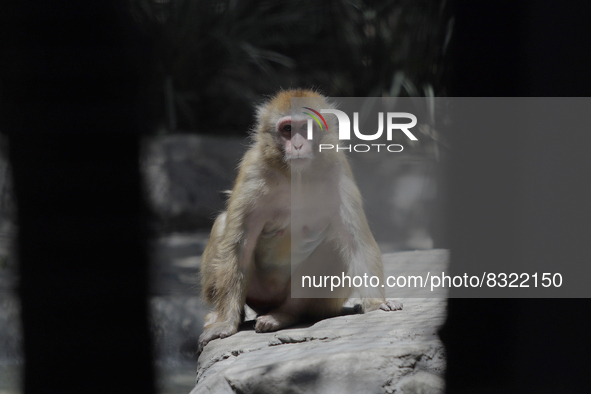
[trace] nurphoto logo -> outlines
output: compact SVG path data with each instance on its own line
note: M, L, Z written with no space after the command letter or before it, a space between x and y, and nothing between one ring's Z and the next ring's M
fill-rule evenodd
M320 109L319 112L309 107L301 107L311 112L302 112L313 119L308 119L307 126L307 140L313 140L313 120L317 123L321 130L325 129L328 130L328 126L326 121L322 114L332 114L336 116L338 123L338 138L342 141L347 141L351 140L351 124L349 116L343 111L335 109ZM400 130L412 141L418 140L409 129L413 128L417 123L417 119L415 115L407 112L386 112L386 137L388 141L392 140L394 130ZM342 146L330 144L319 144L319 152L331 149L353 151L362 153L370 151L374 147L379 152L381 147L385 147L386 151L395 153L403 151L403 146L399 144L375 144L356 144L348 146ZM353 128L354 136L360 140L367 141L374 141L378 139L383 135L384 129L384 112L378 112L378 130L372 134L363 134L359 129L359 112L353 112ZM399 119L406 119L411 121L406 123L394 123Z

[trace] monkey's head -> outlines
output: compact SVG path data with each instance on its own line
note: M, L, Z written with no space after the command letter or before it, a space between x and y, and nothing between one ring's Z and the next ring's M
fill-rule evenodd
M299 89L295 90L285 90L280 92L268 101L257 108L257 124L255 128L255 141L262 150L263 157L271 164L285 168L300 171L312 170L323 161L335 161L330 152L319 154L318 149L319 144L338 144L338 138L334 130L336 129L334 120L330 116L326 116L327 127L322 127L316 121L312 121L313 138L308 140L308 121L313 118L303 112L318 111L334 107L320 94L311 90ZM302 112L299 108L294 111L292 107L292 98L302 98L308 110Z

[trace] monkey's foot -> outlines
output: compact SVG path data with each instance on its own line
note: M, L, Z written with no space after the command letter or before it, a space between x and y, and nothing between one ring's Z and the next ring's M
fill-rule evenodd
M272 313L258 317L255 326L255 331L260 333L263 332L269 332L276 331L283 328L290 326L296 323L297 319L293 316L288 314L276 312Z
M402 310L403 306L401 302L394 300L386 300L382 298L367 298L363 300L363 308L364 312L368 312L373 311L379 309L386 311L391 311Z
M391 311L402 310L404 305L400 302L396 300L388 300L385 302L380 304L379 309L386 311Z
M227 322L217 322L212 324L205 327L204 332L200 335L198 343L198 352L201 352L203 349L211 340L219 338L225 338L232 335L236 333L238 326L234 324Z

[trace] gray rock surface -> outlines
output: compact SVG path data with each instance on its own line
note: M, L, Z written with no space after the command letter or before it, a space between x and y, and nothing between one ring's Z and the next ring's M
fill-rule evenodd
M320 321L310 326L302 326L273 333L254 333L252 321L246 322L241 331L231 337L210 342L199 357L196 386L190 394L214 393L440 393L444 390L443 375L445 364L445 354L443 346L437 335L437 330L443 323L446 312L446 298L396 298L404 303L404 310L395 312L374 311L366 314L342 316ZM425 275L425 270L444 271L448 260L448 252L443 250L384 254L385 274L406 275L412 274ZM396 289L387 288L387 298L395 297Z
M236 168L248 142L243 139L221 138L188 134L180 134L145 138L141 160L141 168L145 178L145 187L149 203L160 228L165 231L173 230L178 231L209 227L216 212L223 210L225 202L224 190L231 189L236 173Z
M15 295L5 289L0 288L0 394L16 394L20 392L20 387L21 369L23 365L23 358L21 352L22 339L20 321L19 317L20 311L20 303ZM0 276L2 276L2 271L0 268Z

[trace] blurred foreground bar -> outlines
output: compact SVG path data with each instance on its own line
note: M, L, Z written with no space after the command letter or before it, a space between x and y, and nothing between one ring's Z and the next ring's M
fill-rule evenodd
M580 180L589 179L589 149L591 142L590 130L559 130L540 132L527 127L512 135L506 135L503 125L493 122L484 129L453 135L449 186L451 203L448 215L450 225L451 267L468 264L475 259L488 261L492 268L497 261L509 267L512 261L551 262L558 273L564 264L575 264L591 257L591 183ZM452 393L590 392L587 357L591 350L591 342L586 339L591 331L591 323L585 318L591 306L590 299L454 299L452 289L448 306L448 320L440 333L447 349L446 392ZM588 48L591 25L588 21L591 6L588 2L514 1L477 1L455 1L456 24L453 38L455 50L452 96L478 97L487 96L591 96L591 59Z
M146 125L140 120L145 84L145 70L149 65L149 43L134 32L122 9L113 6L116 2L94 0L75 3L25 1L13 3L2 12L2 119L1 130L9 135L9 150L18 209L18 247L25 361L24 393L154 393L152 355L148 324L147 291L147 262L138 160L139 138Z

